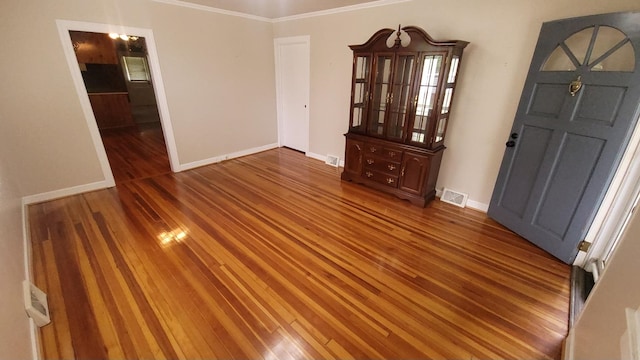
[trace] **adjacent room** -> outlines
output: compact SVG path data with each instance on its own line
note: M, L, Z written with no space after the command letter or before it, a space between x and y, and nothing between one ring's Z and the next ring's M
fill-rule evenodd
M82 76L83 82L103 145L116 183L120 183L170 172L170 166L159 115L153 83L149 69L147 57L146 41L144 37L114 33L100 33L76 31L70 31L69 36Z
M634 212L640 190L640 132L637 128L640 87L640 5L635 0L488 1L396 0L266 1L188 0L75 0L59 2L9 0L0 4L0 28L5 37L0 98L0 314L0 355L9 358L35 358L448 359L542 358L547 359L628 358L639 351L640 288L632 282L640 252L640 220ZM555 179L543 186L532 180L552 162L542 155L557 144ZM556 144L550 134L559 126L568 135Z

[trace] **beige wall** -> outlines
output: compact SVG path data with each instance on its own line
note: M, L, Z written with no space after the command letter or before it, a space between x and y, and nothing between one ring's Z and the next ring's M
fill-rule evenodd
M12 153L11 142L7 135L10 134L7 128L5 119L0 109L0 359L26 359L31 358L30 335L28 319L24 309L22 293L22 281L25 277L21 201L21 195L17 185L18 179L15 175L15 159L7 155Z
M640 10L640 3L635 0L563 0L548 2L529 0L459 0L455 1L415 0L410 2L320 17L277 23L274 27L274 37L311 35L311 62L310 151L319 154L339 154L344 157L344 138L340 135L347 131L349 111L351 55L348 45L364 43L379 28L395 28L399 24L420 26L436 39L457 39L471 41L465 52L446 142L448 148L445 152L437 188L447 187L468 193L471 199L485 205L489 202L519 98L542 22L556 19L590 14L634 10Z
M24 262L23 237L21 217L21 202L19 194L15 186L15 180L7 174L7 168L0 162L0 287L2 294L0 298L0 358L13 359L26 359L31 357L30 338L28 319L24 309L22 293L22 281L24 277Z
M620 359L620 350L619 341L626 328L625 308L638 309L640 305L640 287L638 281L640 270L640 212L636 211L611 260L600 280L594 288L573 330L575 336L574 343L574 359Z
M181 165L192 162L278 142L277 135L272 25L268 23L168 5L156 4L151 7L154 34L156 41Z

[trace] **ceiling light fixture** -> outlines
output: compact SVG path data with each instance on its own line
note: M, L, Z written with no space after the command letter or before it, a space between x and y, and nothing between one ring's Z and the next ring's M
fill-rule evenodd
M124 34L113 33L109 33L108 36L112 39L117 40L115 39L120 39L124 41L128 41L130 40L134 41L138 40L138 37L136 36L131 36Z

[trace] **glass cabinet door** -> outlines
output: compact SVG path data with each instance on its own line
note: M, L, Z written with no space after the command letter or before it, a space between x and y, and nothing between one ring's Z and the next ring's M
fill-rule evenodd
M375 136L382 136L384 133L384 127L387 110L387 106L390 100L390 90L391 70L393 55L391 54L384 54L380 55L377 55L374 63L375 69L375 76L373 86L372 102L369 116L368 133Z
M412 79L414 75L416 55L398 55L395 61L392 83L392 87L389 105L389 111L387 123L387 130L386 137L391 139L400 140L404 140L405 125L407 121L408 109L410 102L410 94L413 84Z
M452 58L451 63L444 88L444 93L442 107L439 115L435 133L434 144L436 146L443 142L447 125L447 121L449 116L449 112L451 105L457 74L460 59L458 55L454 55Z
M369 77L371 65L371 56L367 55L357 56L354 59L352 93L352 108L350 123L351 131L361 132L365 132L364 128L365 124L366 114L369 97L369 86L370 84Z
M441 54L422 54L420 83L418 85L417 95L413 98L415 110L414 118L410 136L410 141L424 145L430 142L428 131L432 125L430 122L434 119L434 112L437 106L437 92L444 56Z

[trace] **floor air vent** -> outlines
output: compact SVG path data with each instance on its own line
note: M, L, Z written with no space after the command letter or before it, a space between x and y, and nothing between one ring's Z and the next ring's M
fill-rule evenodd
M337 167L339 166L339 157L332 155L328 155L327 154L325 163L332 166Z
M447 188L444 188L443 192L441 196L441 201L455 205L464 208L466 205L468 194L457 192Z
M27 280L23 280L23 292L25 304L25 308L28 315L34 320L35 324L39 327L46 325L50 322L50 317L47 300L47 295L33 284Z

